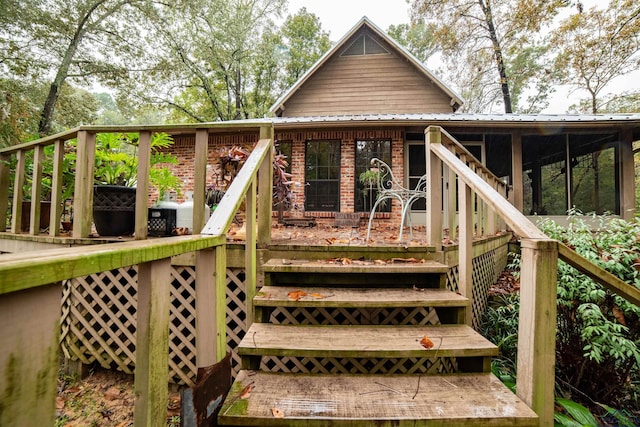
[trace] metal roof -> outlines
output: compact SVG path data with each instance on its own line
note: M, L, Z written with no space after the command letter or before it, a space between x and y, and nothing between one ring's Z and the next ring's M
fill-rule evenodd
M588 123L595 124L618 123L629 123L640 124L640 113L626 114L601 114L591 115L569 114L476 114L454 113L428 113L424 114L382 114L346 115L307 117L278 117L272 119L274 126L289 125L337 124L392 123L405 124L414 123L446 123L459 125L470 124L486 125L497 124L511 125L520 124L524 125L528 124L533 125L543 124L560 125Z

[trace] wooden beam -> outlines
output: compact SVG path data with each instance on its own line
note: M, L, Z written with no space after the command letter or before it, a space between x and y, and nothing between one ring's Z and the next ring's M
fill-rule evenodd
M79 131L77 136L76 165L76 169L74 193L74 209L73 238L84 238L90 235L93 216L92 210L93 204L94 168L96 141L96 134L85 131Z
M196 364L197 368L203 368L211 366L217 362L216 346L217 336L216 309L215 311L217 297L215 271L216 269L216 250L214 248L197 251L195 255L195 288L196 294L195 298L196 330Z
M631 128L624 128L620 133L620 162L621 166L620 193L620 214L623 219L627 220L631 220L634 216L636 206L635 193L635 175L634 156L632 147L633 139L633 134Z
M458 278L459 286L459 290L462 295L468 298L468 305L465 311L465 324L472 326L473 288L472 274L473 270L472 262L473 258L473 234L474 232L472 194L470 188L461 181L458 190L458 191L459 219L459 248L458 270L459 274Z
M268 126L264 126L260 128L260 139L271 141L269 150L260 166L258 173L258 195L259 199L258 206L258 230L257 243L261 248L269 244L271 240L272 214L273 182L274 137L274 129L272 123Z
M226 236L211 236L189 235L158 239L154 239L99 245L92 245L79 248L75 247L35 251L26 253L4 254L0 263L0 295L7 293L31 288L58 281L105 271L204 249L225 243Z
M145 240L148 236L148 201L150 174L151 142L151 132L144 131L139 133L138 152L138 160L135 211L135 240Z
M522 138L520 132L514 132L512 138L512 173L513 183L512 181L513 205L522 213L524 208L523 195L523 177Z
M7 220L7 216L10 181L10 155L6 154L0 154L0 232L6 231Z
M0 339L2 346L0 353L0 400L2 408L0 412L0 426L10 426L42 427L55 425L55 400L57 392L57 382L61 303L61 287L59 283L23 291L10 293L0 298Z
M254 321L254 314L253 299L256 293L257 277L257 260L256 251L257 247L256 230L256 201L257 187L255 178L249 187L246 195L245 210L246 222L245 227L246 231L245 246L245 293L246 315L246 328L248 329Z
M134 423L135 427L150 426L161 426L166 424L168 392L169 313L170 307L171 258L165 258L159 260L140 264L138 272L136 351L136 363L134 385L136 397L134 411Z
M32 177L31 194L30 219L29 234L34 235L40 235L40 217L41 207L42 183L43 166L44 156L44 146L38 146L34 148L34 153Z
M640 306L640 289L623 281L609 272L594 264L571 249L564 244L559 242L558 252L561 260L565 262L614 293L622 297L635 305Z
M557 275L558 242L548 239L522 239L521 248L521 280L518 340L517 395L538 414L541 426L553 425L554 421L555 354L556 326Z
M13 191L13 206L12 210L11 233L16 234L21 233L22 207L23 193L24 177L26 161L26 152L22 150L17 153L17 161L14 178Z
M194 176L193 211L192 225L193 227L192 234L200 234L205 225L205 216L204 207L206 203L205 199L206 195L206 170L208 155L208 133L207 129L197 129L195 137L195 153Z
M226 354L227 349L226 336L226 301L227 279L226 256L226 245L221 245L216 247L215 252L215 293L216 291L215 305L211 308L215 317L216 343L214 351L216 356L216 362L223 360Z
M442 174L442 167L440 158L432 153L433 146L439 146L442 150L449 150L441 144L441 128L436 126L432 126L426 129L426 144L425 148L427 168L427 181L426 185L427 191L427 223L426 225L427 245L435 247L437 251L442 246L442 184L441 180Z
M53 174L51 193L51 203L49 236L55 237L60 235L60 228L63 209L65 202L62 198L62 188L64 168L64 140L57 140L55 143L53 159L53 165L52 176Z

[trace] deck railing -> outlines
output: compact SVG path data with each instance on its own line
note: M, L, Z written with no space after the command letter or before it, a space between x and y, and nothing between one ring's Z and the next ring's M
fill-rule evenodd
M428 244L438 246L442 239L442 191L440 183L443 164L458 177L459 241L459 284L461 293L472 299L472 241L474 232L472 191L476 193L493 212L488 214L487 218L493 218L496 213L521 240L520 306L518 339L517 394L540 416L540 426L553 425L554 407L555 351L557 282L557 261L561 259L612 291L636 305L640 305L640 290L626 283L582 257L563 244L548 237L505 198L503 192L497 192L496 177L490 177L486 170L479 169L476 160L449 134L438 126L431 126L425 130L428 173L427 189L431 207L427 209Z
M171 281L171 257L195 251L196 273L196 363L198 368L210 366L223 358L226 351L225 326L226 254L226 233L242 199L246 202L247 239L246 256L253 269L253 284L255 288L255 265L257 244L264 245L269 243L271 220L273 133L272 125L254 125L260 131L260 139L234 182L206 226L206 234L126 242L77 248L69 248L3 255L0 264L0 339L4 345L0 357L0 425L40 426L52 424L54 419L60 323L61 281L76 277L138 264L138 280L134 422L136 426L162 425L166 422L167 382L168 372L169 288ZM19 146L1 153L5 161L12 151L24 158L26 150L33 149L37 152L50 141L59 141L78 136L78 147L90 148L97 128L78 130L53 138ZM207 145L209 128L196 128L196 191L200 186L204 195ZM87 187L76 179L76 197L86 195ZM145 171L144 166L139 170L138 191L146 186L140 171ZM140 129L142 140L149 137L154 129ZM198 209L194 209L194 225L204 221L196 216ZM84 170L76 172L85 178L93 175ZM0 176L8 180L5 169L1 169ZM13 215L21 216L14 203ZM256 218L256 206L260 207L260 216ZM141 215L137 225L142 227ZM84 234L84 225L78 229ZM146 202L144 222L146 227ZM136 131L127 127L126 132Z

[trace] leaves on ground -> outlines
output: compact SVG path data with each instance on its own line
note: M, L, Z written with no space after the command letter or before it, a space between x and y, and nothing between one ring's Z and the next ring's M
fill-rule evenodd
M273 408L271 409L272 415L276 418L284 418L284 412L281 410L277 408Z

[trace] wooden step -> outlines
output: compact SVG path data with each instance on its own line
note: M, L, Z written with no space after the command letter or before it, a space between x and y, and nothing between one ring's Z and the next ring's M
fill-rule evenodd
M240 371L221 409L218 419L219 425L266 426L395 426L538 426L538 416L491 373L439 375L348 375L271 373L251 371Z
M488 357L498 355L498 348L467 325L410 326L371 326L297 325L277 325L265 323L253 323L236 350L243 356L260 356L265 355L299 357L331 357L376 358L435 357ZM428 350L420 342L425 335L434 345Z
M282 272L287 273L350 273L354 274L369 273L391 273L395 274L418 273L447 273L449 269L447 265L431 260L425 260L422 262L387 262L383 263L372 261L351 261L347 263L333 262L322 260L301 260L271 259L262 265L264 273Z
M446 289L436 288L345 288L272 286L263 286L254 299L254 306L271 307L333 307L356 308L383 308L406 307L466 307L468 303L467 298ZM307 294L297 299L289 297L289 293L298 291Z

